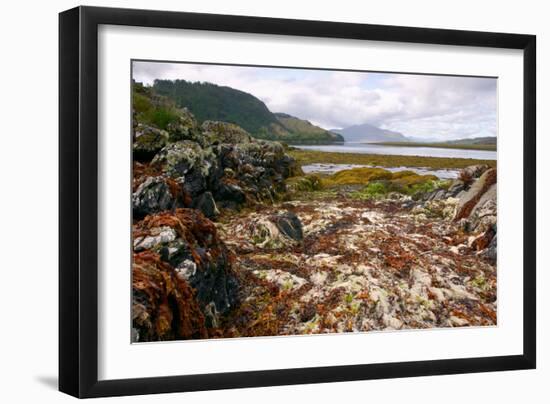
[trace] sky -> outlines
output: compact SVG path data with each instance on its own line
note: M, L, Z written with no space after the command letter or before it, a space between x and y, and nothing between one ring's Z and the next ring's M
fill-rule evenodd
M154 62L133 62L133 79L151 86L155 79L181 79L193 82L200 81L234 88L251 94L263 101L272 112L283 112L311 122L326 129L336 129L366 123L382 128L400 132L407 136L420 139L445 140L497 135L497 80L493 78L481 78L385 73L297 69Z

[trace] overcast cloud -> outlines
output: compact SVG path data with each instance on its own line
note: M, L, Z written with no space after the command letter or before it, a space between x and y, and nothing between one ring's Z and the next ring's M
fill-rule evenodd
M408 136L443 140L460 138L497 135L496 116L496 79L395 74L387 73L366 73L290 69L147 62L134 62L133 76L136 81L151 84L157 79L183 79L189 81L209 82L238 89L249 93L261 99L272 112L284 112L312 122L326 129L339 128L365 123L400 132Z

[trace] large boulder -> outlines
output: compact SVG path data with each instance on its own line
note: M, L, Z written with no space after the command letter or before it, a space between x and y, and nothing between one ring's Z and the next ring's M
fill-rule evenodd
M146 249L156 253L173 268L179 278L183 279L196 290L196 297L206 319L206 325L213 328L218 323L220 314L226 314L237 302L238 281L232 269L232 257L224 242L219 238L214 224L199 211L194 209L176 209L176 212L164 212L148 216L143 220L134 225L133 231L134 239L134 251L139 252Z
M497 173L496 169L489 169L482 174L480 178L476 180L470 188L460 199L457 206L455 217L455 221L469 217L472 212L485 193L497 182Z
M231 123L214 121L206 121L200 126L203 132L203 136L212 144L228 144L249 143L253 140L248 132L237 125Z
M169 135L166 131L150 126L139 123L134 130L133 157L135 161L149 161L164 147L169 143Z
M183 140L189 140L197 142L204 146L204 137L202 134L195 117L185 108L178 110L179 114L176 120L168 124L167 131L169 134L169 140L172 142Z

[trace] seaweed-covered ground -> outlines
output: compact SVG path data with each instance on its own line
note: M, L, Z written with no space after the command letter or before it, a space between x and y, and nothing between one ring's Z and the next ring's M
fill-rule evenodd
M408 200L360 200L341 197L289 202L228 218L220 227L225 240L237 257L236 267L243 286L241 291L242 305L228 320L228 333L237 336L276 335L417 328L496 325L496 268L478 254L476 238L464 232L460 224L452 220L459 199L452 198L430 202L421 207ZM302 225L303 237L289 237L272 219L295 214Z

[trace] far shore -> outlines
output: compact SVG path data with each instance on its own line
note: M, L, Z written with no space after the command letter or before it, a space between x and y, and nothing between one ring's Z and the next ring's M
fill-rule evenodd
M495 160L488 160L461 158L428 157L420 156L391 155L371 154L334 152L328 152L312 150L308 150L289 147L287 153L296 159L301 165L305 165L318 163L335 164L354 164L381 167L417 167L435 169L461 169L472 165L481 164L485 164L491 167L496 167L497 163Z
M416 142L367 142L363 144L370 144L390 146L413 147L445 148L450 149L478 150L491 151L496 151L497 149L496 144L460 144L442 143L434 142L430 143Z

